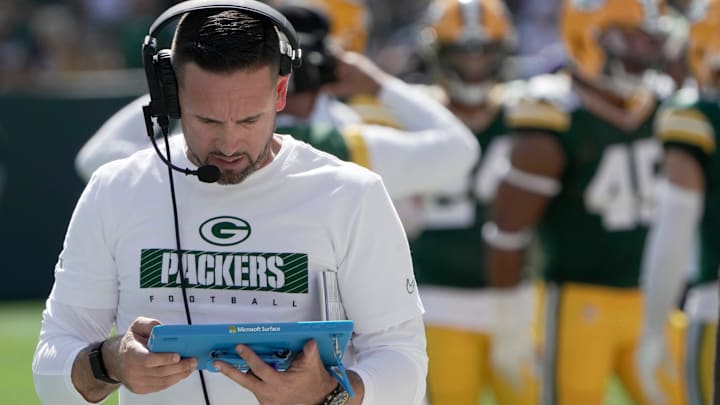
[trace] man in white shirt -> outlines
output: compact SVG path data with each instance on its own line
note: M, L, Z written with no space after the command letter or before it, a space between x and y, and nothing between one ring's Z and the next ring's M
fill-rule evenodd
M177 105L164 105L182 111L182 137L174 137L168 148L173 164L179 167L216 167L219 172L217 183L206 184L186 176L174 176L150 149L106 165L95 171L75 209L55 271L56 279L43 316L43 325L33 365L36 389L43 403L64 404L98 402L120 387L120 404L189 403L286 403L413 404L423 400L427 367L421 303L416 291L408 245L401 225L380 177L354 164L343 162L292 138L274 133L276 113L285 106L291 50L280 46L275 24L282 17L229 7L193 11L181 20L175 35L171 68L177 80ZM244 374L226 365L216 364L222 373L196 375L196 359L181 359L175 354L150 353L145 345L152 326L161 323L267 322L318 320L321 312L317 279L326 271L335 272L344 310L355 326L347 366L355 396L347 402L332 402L342 398L341 387L323 366L313 342L286 372L281 373L266 365L247 347L238 347L238 354L248 362L253 373ZM230 230L204 226L213 220ZM100 372L90 365L102 358ZM119 336L107 338L115 325ZM166 193L171 188L172 207Z

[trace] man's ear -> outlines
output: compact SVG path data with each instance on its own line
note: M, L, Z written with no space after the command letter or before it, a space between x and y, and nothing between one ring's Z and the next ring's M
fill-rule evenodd
M276 92L277 96L276 103L276 111L280 111L284 109L286 105L286 100L290 75L290 74L284 76L279 76L276 86Z

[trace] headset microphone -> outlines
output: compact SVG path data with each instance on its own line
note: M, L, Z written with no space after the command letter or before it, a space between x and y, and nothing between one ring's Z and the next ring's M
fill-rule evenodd
M195 171L200 181L208 183L213 183L218 181L221 174L219 169L217 166L209 165L199 166L198 170ZM195 174L194 172L190 174Z
M200 181L207 183L213 183L218 181L221 174L218 167L211 165L200 166L196 171L188 168L183 169L172 164L160 151L157 145L152 128L153 127L150 114L150 106L146 104L143 108L147 133L157 154L164 163L170 168L186 175L196 175ZM167 126L161 124L161 128L165 136L167 136Z

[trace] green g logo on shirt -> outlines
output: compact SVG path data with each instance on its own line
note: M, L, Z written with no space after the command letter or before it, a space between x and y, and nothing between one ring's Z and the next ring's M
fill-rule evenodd
M251 228L249 223L239 218L228 216L222 216L209 219L200 226L199 231L202 238L209 243L219 246L231 246L242 242L250 236L251 232Z

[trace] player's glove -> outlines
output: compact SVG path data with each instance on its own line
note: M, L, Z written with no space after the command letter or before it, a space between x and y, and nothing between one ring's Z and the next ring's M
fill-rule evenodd
M530 324L533 308L532 289L530 285L522 285L512 289L496 290L492 294L493 306L493 324L491 348L491 362L494 370L500 374L504 380L515 387L519 387L522 383L523 372L534 372L536 365L536 359Z
M666 341L665 334L660 330L650 331L646 330L643 335L640 341L635 355L635 359L641 385L645 395L651 404L656 405L662 405L668 403L666 394L660 385L658 376L661 372L665 372L669 378L675 378L676 374L675 363L670 356Z

